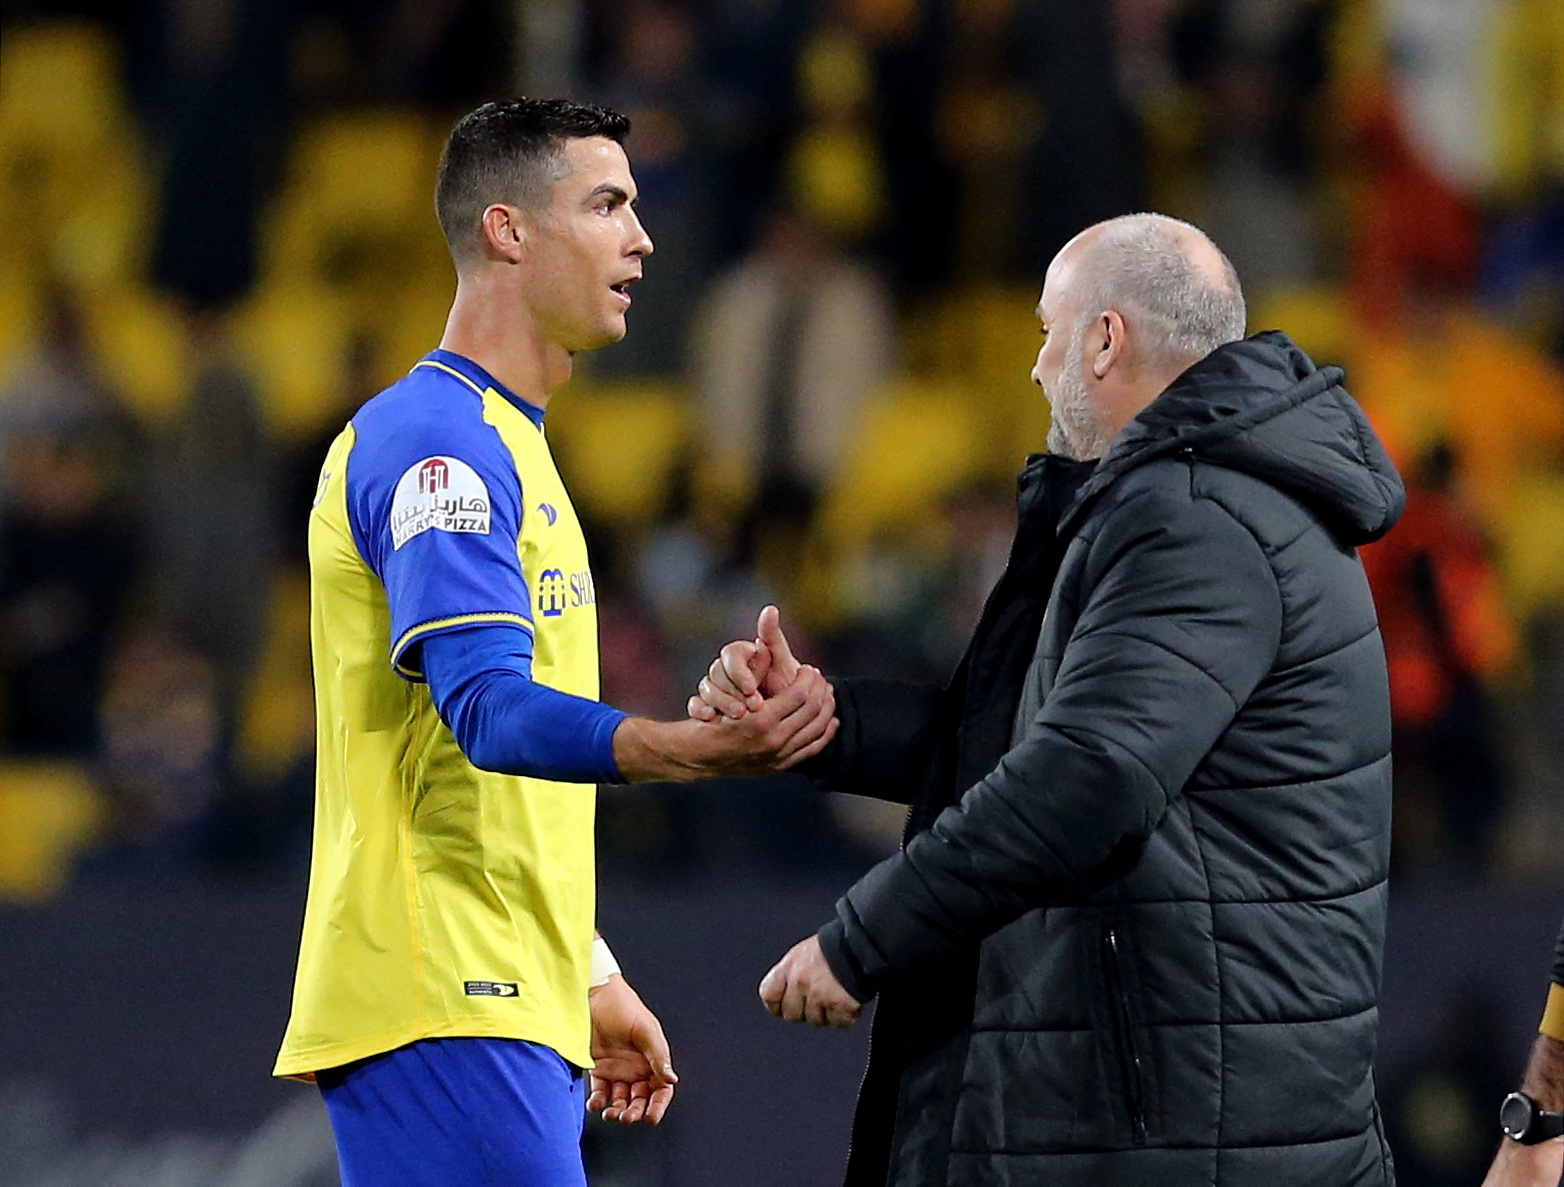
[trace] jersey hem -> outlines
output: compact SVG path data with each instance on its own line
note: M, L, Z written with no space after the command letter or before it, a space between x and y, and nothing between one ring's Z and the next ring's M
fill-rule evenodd
M437 1026L412 1027L352 1041L283 1052L276 1061L272 1073L274 1077L314 1083L318 1072L386 1053L425 1039L469 1038L514 1039L534 1043L548 1048L576 1067L585 1070L593 1066L589 1048L565 1049L567 1045L551 1041L537 1031L524 1028L478 1025L479 1019L456 1019Z

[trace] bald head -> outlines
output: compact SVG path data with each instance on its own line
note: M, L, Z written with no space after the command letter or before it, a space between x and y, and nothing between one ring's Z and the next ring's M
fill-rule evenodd
M1136 339L1135 353L1149 365L1189 365L1224 344L1243 338L1246 327L1246 310L1239 280L1229 260L1202 231L1190 224L1164 215L1143 213L1119 217L1086 229L1062 249L1050 267L1050 275L1082 325L1111 310L1121 313Z
M1032 378L1044 389L1051 406L1050 449L1082 460L1101 457L1119 431L1191 365L1221 346L1244 337L1247 316L1238 279L1229 261L1204 233L1187 223L1161 215L1137 213L1089 227L1063 248L1051 263L1037 310L1044 334Z

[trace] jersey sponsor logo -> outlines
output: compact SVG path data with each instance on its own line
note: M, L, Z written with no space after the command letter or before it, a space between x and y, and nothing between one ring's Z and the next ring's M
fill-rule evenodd
M464 993L469 996L513 997L518 995L518 983L507 983L491 981L465 981L464 986Z
M577 608L596 604L595 587L591 573L585 570L566 575L561 569L551 568L543 571L539 576L537 601L539 614L544 617L556 617L562 615L567 608Z
M538 507L539 512L543 515L548 526L553 527L557 521L558 515L557 509L552 505L548 503L540 503Z
M400 478L394 491L390 521L394 549L398 550L411 539L430 529L456 533L489 534L493 508L486 485L474 469L459 459L447 456L432 456L413 465Z
M543 571L540 575L537 598L539 613L545 617L553 617L562 615L565 608L566 598L566 581L562 570L554 567Z

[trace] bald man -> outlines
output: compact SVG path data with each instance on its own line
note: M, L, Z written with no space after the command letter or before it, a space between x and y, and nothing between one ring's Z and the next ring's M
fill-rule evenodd
M1050 265L1037 311L1044 339L1032 375L1052 403L1051 454L1032 458L1020 478L1018 535L964 661L943 689L847 678L833 681L841 730L807 769L822 787L910 804L905 846L847 891L833 920L791 950L761 983L764 1002L784 1019L847 1026L876 994L879 1000L845 1181L852 1187L1386 1187L1394 1181L1372 1084L1391 812L1389 691L1374 607L1355 549L1387 532L1403 509L1403 486L1336 368L1318 368L1280 332L1246 338L1243 294L1229 261L1197 228L1164 217L1138 214L1088 229ZM726 647L690 705L694 716L755 712L799 672L774 608L766 608L755 640Z

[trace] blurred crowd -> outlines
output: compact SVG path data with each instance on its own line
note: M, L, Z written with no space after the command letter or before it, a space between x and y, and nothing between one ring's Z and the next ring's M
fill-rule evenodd
M1047 407L1029 381L1036 289L1051 253L1090 221L1151 208L1198 222L1236 261L1256 328L1283 327L1321 360L1340 361L1409 480L1407 520L1368 554L1395 685L1399 867L1481 875L1556 874L1564 784L1564 12L1554 0L542 0L81 0L12 0L0 32L0 724L0 883L14 896L48 893L71 878L195 870L298 873L308 844L312 739L302 530L325 446L355 408L437 343L453 283L429 200L435 157L449 122L482 99L524 90L598 100L627 112L643 217L657 244L622 343L589 360L550 410L551 439L585 517L600 579L605 698L631 711L672 716L721 641L750 632L757 608L778 599L801 652L830 670L941 679L949 672L1007 553L1014 474L1046 435ZM900 818L815 797L788 782L605 795L603 860L659 870L857 860L895 843Z
M657 244L622 343L588 360L549 410L551 440L588 526L600 591L605 699L633 712L674 716L715 650L776 599L799 652L830 671L943 680L1007 558L1015 472L1046 437L1047 406L1028 381L1042 268L1074 231L1109 215L1151 208L1196 221L1231 255L1250 295L1251 329L1284 328L1320 360L1341 362L1409 483L1407 519L1367 554L1392 673L1397 759L1397 864L1402 876L1557 877L1564 782L1564 12L1556 0L453 0L10 0L0 41L0 896L34 898L83 879L301 875L308 854L312 739L303 530L325 447L352 411L437 343L454 281L431 210L433 164L449 123L483 99L524 91L598 100L627 112L643 217ZM753 784L604 792L600 831L605 865L662 874L857 863L896 844L902 819L868 804L821 799L787 778ZM1453 1029L1392 1092L1406 1182L1473 1182L1448 1118L1505 1081L1484 1059L1470 1025Z

